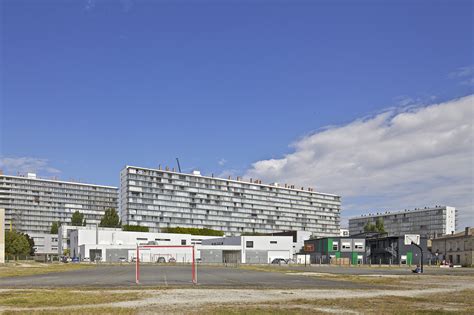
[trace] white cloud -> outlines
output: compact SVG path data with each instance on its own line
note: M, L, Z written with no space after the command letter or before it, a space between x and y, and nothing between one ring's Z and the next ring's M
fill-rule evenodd
M358 120L343 126L332 127L306 136L293 144L294 152L281 158L258 161L246 172L246 177L258 178L268 182L274 181L308 187L313 187L317 190L341 195L344 201L343 216L353 215L371 210L388 209L393 210L434 205L452 205L460 210L459 226L474 225L474 94L463 98L418 108L392 109L367 119Z
M22 157L16 158L8 157L0 158L0 167L4 172L5 174L14 175L18 173L36 172L34 173L43 172L49 174L57 174L62 172L57 169L50 166L48 159L42 159L30 157Z
M449 74L449 78L458 80L462 80L459 82L464 85L474 86L474 65L470 65L472 66L467 66L458 68L456 71L452 72Z
M223 158L219 160L218 163L220 166L224 166L227 162L227 160Z

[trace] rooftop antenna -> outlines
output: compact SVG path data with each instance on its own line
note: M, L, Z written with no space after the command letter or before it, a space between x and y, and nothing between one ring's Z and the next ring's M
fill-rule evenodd
M179 172L182 173L179 160L180 159L176 158L177 163Z

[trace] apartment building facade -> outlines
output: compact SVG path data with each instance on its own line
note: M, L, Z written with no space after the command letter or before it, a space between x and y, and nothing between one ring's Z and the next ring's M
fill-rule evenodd
M228 235L238 235L244 233L268 233L291 230L310 231L316 236L325 236L338 235L340 226L340 196L316 192L311 189L296 189L292 186L268 185L255 181L234 180L203 176L198 171L191 174L182 173L166 170L127 166L121 172L120 195L119 203L122 222L126 224L147 226L150 230L157 232L166 227L188 227L209 228L223 231Z
M407 234L419 234L424 237L430 238L451 233L456 230L456 208L447 206L436 206L431 208L427 207L420 209L408 210L393 212L388 212L364 215L349 219L349 227L350 235L360 234L364 232L364 227L368 222L374 224L378 218L383 220L385 230L389 236L401 236Z
M0 208L5 208L5 226L12 227L19 231L27 233L50 233L52 222L59 221L63 223L69 223L74 212L78 211L83 214L88 224L94 225L99 223L106 209L118 207L118 191L116 187L95 185L37 178L36 174L29 173L25 176L18 176L0 175Z
M450 263L470 267L474 267L474 228L466 227L464 231L446 235L433 239L431 245L431 252L437 257L439 261L445 261L445 263Z

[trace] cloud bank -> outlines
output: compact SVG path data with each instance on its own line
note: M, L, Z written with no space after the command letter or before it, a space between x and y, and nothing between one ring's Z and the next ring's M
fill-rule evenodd
M11 175L15 175L19 172L25 174L23 173L31 172L38 173L43 172L49 175L58 174L62 172L54 167L49 166L49 161L46 159L42 159L30 157L22 157L16 158L8 157L0 158L0 169L2 169L5 174Z
M271 159L255 162L246 173L246 177L258 178L268 182L279 182L314 188L319 191L340 194L343 198L343 216L345 217L377 210L391 210L438 205L451 205L460 209L459 226L474 225L474 94L465 97L423 107L404 109L391 109L370 118L357 120L343 126L331 127L306 136L292 144L294 152L278 159Z

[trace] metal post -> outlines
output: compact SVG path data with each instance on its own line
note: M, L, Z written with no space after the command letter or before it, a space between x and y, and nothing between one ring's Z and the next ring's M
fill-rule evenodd
M195 267L195 247L193 244L192 249L192 280L193 284L197 284L196 265Z
M421 256L421 260L420 264L421 268L421 272L422 274L424 270L423 269L423 249L417 244L413 242L410 243L413 245L414 245L420 249Z
M139 268L139 245L137 245L136 254L136 284L139 284L139 277L140 273Z

